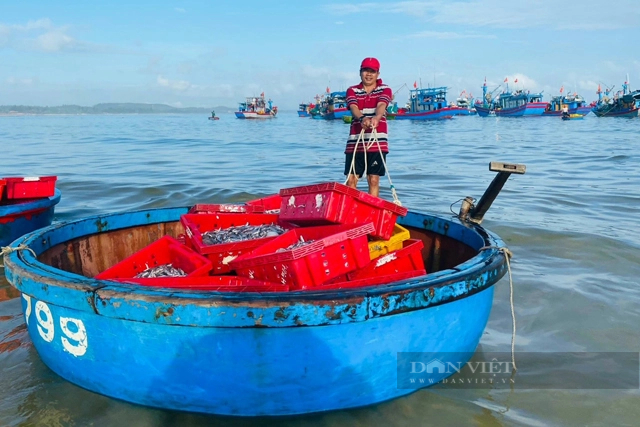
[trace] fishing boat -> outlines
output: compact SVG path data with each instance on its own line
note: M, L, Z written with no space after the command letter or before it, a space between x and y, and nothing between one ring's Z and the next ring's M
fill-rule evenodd
M456 100L455 104L450 105L453 109L455 115L460 115L464 116L473 115L477 114L477 113L473 104L473 97L471 93L467 94L464 89Z
M638 117L640 114L640 90L631 91L628 80L622 85L623 89L612 95L614 88L607 88L602 92L600 84L597 91L598 100L592 108L593 113L598 117Z
M591 112L592 106L586 103L584 98L576 93L573 94L553 96L543 113L543 116L562 116L563 108L566 107L570 115L586 115Z
M4 247L8 245L17 238L37 229L50 225L53 221L55 205L59 203L61 196L60 191L56 189L54 194L49 197L38 198L3 200L0 203L0 247ZM2 184L0 181L0 196L2 193Z
M396 115L396 120L429 120L450 119L455 115L455 109L447 105L446 95L447 91L447 87L436 87L432 88L418 88L410 90L409 99L405 108L399 108Z
M245 102L239 103L239 109L235 113L236 117L240 119L268 119L275 118L277 113L277 106L273 106L272 99L265 100L263 91L259 97L247 97Z
M341 119L345 116L350 116L351 113L347 106L346 95L346 91L330 92L326 98L326 107L325 111L321 113L323 119L328 120Z
M20 291L26 327L38 355L51 370L68 381L93 392L142 405L175 410L241 416L279 416L360 407L400 397L448 377L452 373L434 369L422 386L412 385L411 359L399 357L417 352L445 363L466 363L476 350L491 311L495 284L508 272L508 253L502 240L479 223L511 173L524 173L524 165L490 163L497 175L476 206L468 196L456 217L411 211L397 221L425 245L421 253L429 274L407 279L397 278L381 285L338 289L314 289L284 292L225 292L145 286L92 278L164 235L177 237L184 232L179 218L190 210L187 206L101 215L59 223L17 239L4 259L7 281Z
M219 117L215 115L215 110L213 110L210 117L208 117L208 120L219 120Z
M479 116L485 117L494 115L498 117L530 117L541 116L548 106L548 102L542 102L543 93L532 93L521 89L511 92L507 84L506 89L494 98L488 101L488 105L476 103L475 107ZM487 93L486 81L483 87L483 101Z
M309 103L303 103L299 104L298 112L298 116L301 117L310 117L310 111L314 106L313 104Z
M584 114L580 114L574 113L575 114L570 114L562 115L560 116L562 120L577 120L582 119L584 118Z

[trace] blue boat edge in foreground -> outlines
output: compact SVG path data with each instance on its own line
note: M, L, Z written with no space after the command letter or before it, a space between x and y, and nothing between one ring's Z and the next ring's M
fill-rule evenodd
M61 191L56 188L53 196L34 199L30 199L17 203L0 205L0 247L7 246L16 239L32 231L51 225L54 218L54 211L61 198Z
M61 377L88 390L138 404L168 409L238 416L290 415L366 406L409 394L417 389L399 387L398 352L427 352L443 362L464 363L473 355L489 318L493 297L493 285L507 272L502 240L477 225L466 225L457 220L411 212L398 222L415 230L449 237L470 246L477 254L459 265L421 277L376 287L345 290L234 294L147 288L93 279L56 268L37 260L29 251L17 251L5 256L5 272L10 283L23 294L22 303L29 334L43 362ZM40 258L45 251L63 251L62 247L78 245L80 250L91 250L84 236L97 235L139 226L162 235L188 208L166 208L127 213L104 215L54 225L32 233L14 242L13 247L26 243ZM434 374L436 383L450 374Z

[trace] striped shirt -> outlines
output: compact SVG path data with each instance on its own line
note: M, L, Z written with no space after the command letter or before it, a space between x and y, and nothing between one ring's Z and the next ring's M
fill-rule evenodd
M357 105L366 118L375 116L376 108L379 102L385 102L385 112L376 129L377 137L380 147L380 151L384 153L388 152L386 108L390 103L392 99L392 89L383 83L381 79L377 79L376 89L367 94L362 83L348 88L346 94L347 106ZM353 153L362 129L362 125L360 121L353 120L350 128L350 132L345 151L346 154ZM364 152L366 144L368 152L378 152L378 144L370 144L372 137L372 132L365 132L364 139L364 145L362 142L358 143L357 152Z

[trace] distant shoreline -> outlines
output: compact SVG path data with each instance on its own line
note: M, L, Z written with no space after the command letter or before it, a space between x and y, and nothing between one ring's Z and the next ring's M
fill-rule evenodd
M66 105L54 106L10 105L0 105L0 116L41 115L88 115L141 114L205 114L210 115L212 110L221 111L233 111L233 109L225 106L217 106L212 108L194 107L175 107L164 104L122 103L103 103L92 106Z

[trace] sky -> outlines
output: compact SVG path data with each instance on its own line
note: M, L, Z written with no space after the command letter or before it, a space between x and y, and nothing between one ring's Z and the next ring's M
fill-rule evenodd
M628 76L631 89L640 89L640 0L583 0L579 2L551 0L457 0L356 2L312 1L166 1L112 0L107 2L40 0L16 1L0 0L0 105L30 105L49 106L69 104L89 106L105 102L161 103L179 107L235 106L245 98L263 93L282 109L293 109L329 88L334 91L359 83L359 65L363 58L373 56L381 61L380 79L391 87L399 104L406 102L412 85L449 87L448 101L454 101L463 90L480 97L485 79L490 90L508 87L541 92L547 101L563 87L565 92L577 92L590 101L597 99L597 86L621 88Z

